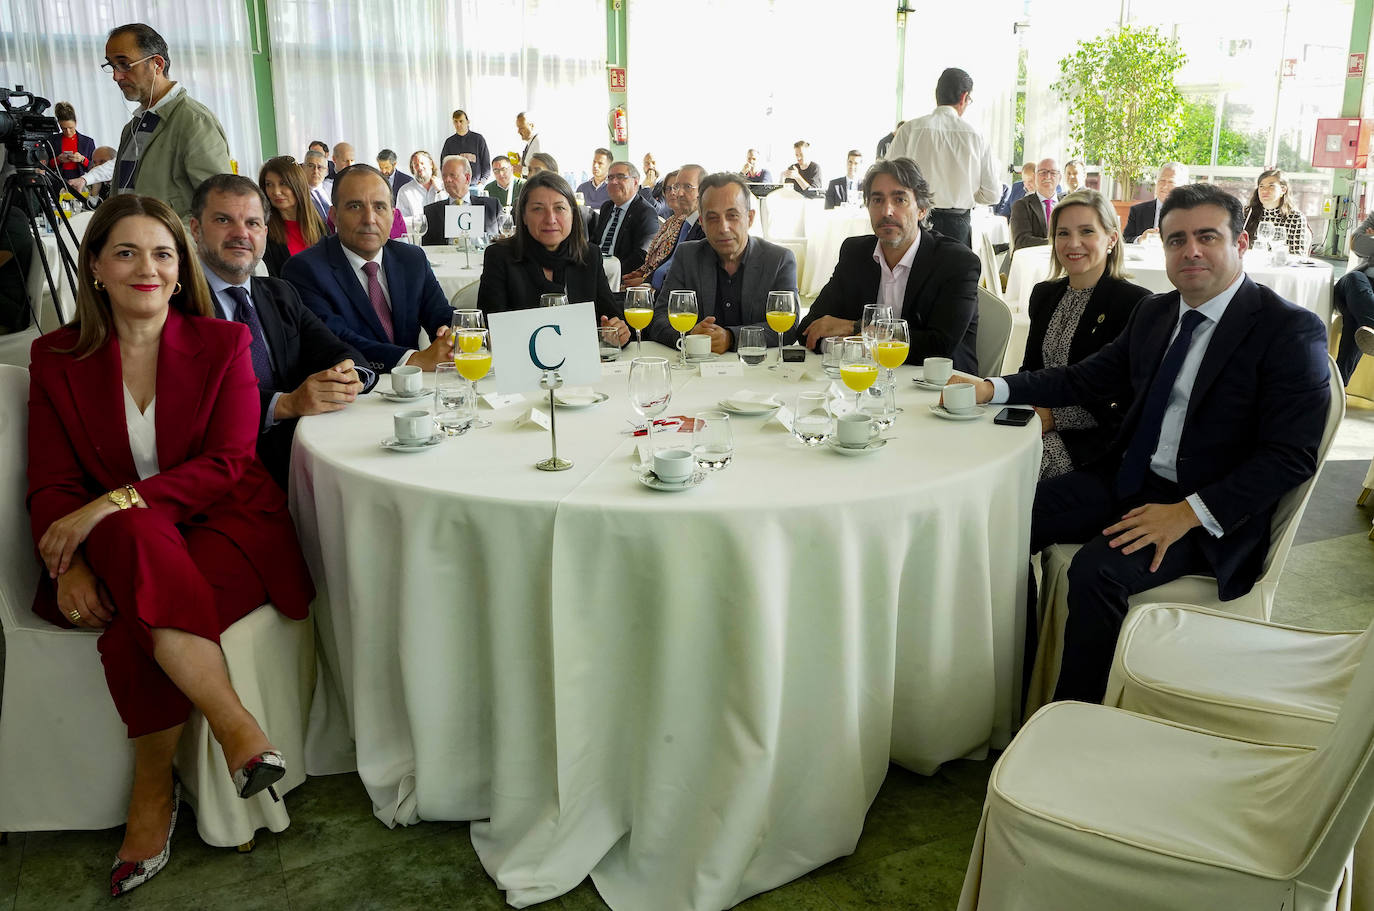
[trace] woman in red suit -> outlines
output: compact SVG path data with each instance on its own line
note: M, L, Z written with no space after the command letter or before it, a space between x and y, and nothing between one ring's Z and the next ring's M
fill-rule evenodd
M268 599L288 618L305 618L313 591L282 493L255 457L260 405L246 326L214 318L208 289L176 214L158 199L119 195L95 211L80 250L76 322L34 341L31 360L28 503L34 537L45 571L34 603L34 612L60 625L104 629L98 644L112 698L135 743L135 773L125 835L111 873L111 893L117 896L143 883L166 864L179 801L171 767L181 729L193 705L205 715L242 797L266 789L282 776L285 762L232 689L218 642L219 633Z

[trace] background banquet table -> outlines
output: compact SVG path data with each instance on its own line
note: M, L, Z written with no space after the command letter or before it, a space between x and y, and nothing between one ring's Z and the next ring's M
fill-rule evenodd
M444 245L427 245L423 247L435 276L448 299L461 290L480 281L482 272L483 252L479 251L467 253L454 246ZM621 266L617 257L603 257L602 262L612 291L618 291L620 286Z
M852 851L890 759L927 774L943 762L1006 743L1016 723L1022 650L1025 553L1040 447L1036 429L936 420L905 367L898 373L901 416L885 449L857 460L804 447L760 418L734 417L736 460L696 489L671 494L647 490L632 472L625 376L603 379L610 401L585 410L558 410L559 453L576 463L570 471L546 475L531 466L550 451L547 432L512 426L526 403L487 413L495 424L411 456L381 450L397 406L368 395L344 412L302 420L292 465L291 502L319 591L320 683L312 711L307 762L314 775L357 768L381 821L473 820L472 840L486 869L517 907L555 897L590 875L612 909L722 909ZM823 378L789 382L748 367L743 379L675 375L670 414L691 414L742 388L795 392L828 384Z

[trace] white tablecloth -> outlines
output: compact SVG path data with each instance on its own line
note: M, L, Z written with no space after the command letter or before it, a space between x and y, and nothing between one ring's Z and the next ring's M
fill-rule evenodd
M471 837L484 865L516 908L554 897L591 875L605 900L617 910L722 909L852 851L890 758L927 774L946 761L1008 742L1019 705L1025 554L1040 448L1036 429L939 421L926 410L936 395L915 390L904 367L897 397L905 409L885 450L853 461L823 449L808 450L759 418L734 418L736 461L695 490L667 495L642 488L631 471L624 376L602 382L612 399L594 409L558 412L559 454L575 461L573 470L546 475L531 466L550 452L547 432L511 426L520 405L490 415L496 424L412 456L381 451L397 406L368 395L342 413L304 419L297 430L290 498L320 594L315 611L322 666L310 727L308 766L316 774L356 766L383 822L408 824L423 819L475 820ZM692 414L737 389L782 386L761 368L742 378L675 377L670 414ZM787 398L825 381L786 384Z
M994 245L1009 243L1009 234L1008 221L1006 217L993 214L987 207L976 207L972 210L971 222L972 231L976 239L980 235L986 237L989 242Z
M838 259L841 245L848 237L873 233L871 220L865 208L845 206L828 210L814 206L804 209L806 252L803 274L799 277L799 290L802 297L813 299L830 279Z
M481 280L483 252L466 253L453 246L441 245L428 245L424 248L436 277L448 300L459 291ZM619 260L614 257L603 257L603 268L613 291L618 291L620 286L621 268Z

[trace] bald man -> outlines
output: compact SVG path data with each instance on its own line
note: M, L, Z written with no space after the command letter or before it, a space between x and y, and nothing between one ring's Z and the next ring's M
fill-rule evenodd
M1060 175L1059 167L1054 159L1046 158L1037 163L1034 181L1034 192L1029 192L1012 206L1009 224L1013 251L1021 248L1048 244L1049 219L1056 201L1055 191Z

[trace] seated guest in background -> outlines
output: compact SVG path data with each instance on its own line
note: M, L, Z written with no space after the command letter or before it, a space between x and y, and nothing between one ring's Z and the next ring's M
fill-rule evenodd
M92 138L78 132L76 116L73 106L68 102L57 102L53 108L54 116L58 123L60 131L53 144L56 154L55 163L63 181L80 177L93 166L92 160L96 144Z
M813 161L808 162L807 157L810 143L804 140L799 140L793 145L796 163L788 168L783 174L784 183L791 182L798 191L820 188L822 184L822 176L819 164Z
M33 342L30 368L27 501L42 571L33 605L34 613L59 626L102 631L98 643L110 695L131 740L134 771L125 832L107 883L111 896L123 895L162 871L168 860L181 790L172 770L183 726L194 707L206 716L240 797L249 797L275 784L285 774L285 761L234 691L218 641L222 631L269 600L287 618L304 619L314 592L283 494L255 457L259 404L246 327L210 318L214 306L177 214L159 200L130 194L115 197L95 211L80 246L75 322Z
M607 175L614 156L609 149L599 148L594 153L591 178L578 186L576 192L582 194L585 205L595 211L609 199L609 191L607 185Z
M519 176L527 178L533 174L527 169L531 159L541 151L540 143L534 119L531 113L527 111L517 114L515 121L516 130L521 139L525 144L516 173ZM557 167L551 168L557 173Z
M921 170L908 158L882 160L869 168L863 180L863 193L875 235L851 237L843 242L834 272L798 328L808 347L817 348L824 337L858 335L863 306L868 303L888 304L894 317L907 320L910 340L908 363L920 364L928 357L950 357L958 370L976 371L977 290L981 267L978 258L968 247L929 228L926 220L935 200Z
M1126 227L1123 233L1126 241L1130 243L1138 242L1143 236L1158 235L1162 206L1176 185L1184 185L1189 183L1189 172L1185 165L1172 161L1162 166L1158 173L1153 198L1132 206L1129 210Z
M260 170L258 181L269 202L265 259L269 275L274 278L280 277L282 267L287 259L313 245L327 234L322 220L308 198L303 171L290 156L281 156L267 160Z
M670 270L677 248L685 241L705 239L705 234L700 223L699 198L699 186L706 173L702 166L688 163L680 169L669 187L674 214L681 217L671 243L664 241L666 249L660 246L656 252L652 244L644 266L631 276L643 285L645 276L648 282L656 291L661 288ZM648 262L657 257L662 258L652 270L648 270ZM630 286L622 279L622 287Z
M308 156L309 151L318 151L328 159L330 154L330 146L324 140L316 140L309 143L307 155ZM329 160L327 176L331 181L335 174L333 162Z
M402 187L397 195L397 207L405 218L412 218L421 214L427 205L445 199L446 195L432 158L427 151L416 151L411 155L410 164L414 179Z
M674 210L659 227L647 250L644 263L637 269L622 275L622 288L630 287L644 284L655 268L666 259L676 245L678 232L685 217ZM674 186L679 171L671 171L664 178L665 200L671 205L677 196Z
M451 156L442 163L441 172L446 198L428 205L424 208L426 228L422 243L426 245L443 245L451 241L446 235L445 207L450 205L457 206L478 206L484 209L484 232L490 235L497 235L501 206L494 197L474 195L470 188L470 170L466 158L459 156Z
M400 189L413 180L411 176L396 169L397 155L392 149L382 149L377 155L377 168L387 182L391 190L394 206Z
M1069 566L1068 614L1062 663L1054 698L1101 702L1117 638L1131 595L1193 572L1215 575L1221 600L1231 600L1250 590L1261 572L1270 541L1271 522L1278 499L1313 475L1330 401L1325 329L1320 319L1246 277L1240 264L1247 245L1240 202L1218 186L1194 184L1176 188L1165 203L1160 223L1167 275L1177 291L1145 298L1118 338L1077 364L976 382L978 403L1012 402L1051 407L1115 400L1123 409L1123 429L1104 456L1092 465L1038 483L1032 512L1031 552L1059 542L1084 543Z
M312 148L307 152L301 167L305 177L309 197L323 224L328 218L330 203L330 186L333 182L326 178L329 162L325 153L314 148L312 143Z
M731 350L735 344L735 330L744 325L766 326L765 307L769 291L796 291L796 261L791 250L748 234L754 219L753 197L743 176L722 171L700 180L700 220L706 239L679 243L672 259L672 265L656 299L654 319L646 333L653 339L671 347L679 337L668 321L667 304L672 290L686 289L696 291L699 320L690 333L709 335L714 354ZM767 332L768 345L777 344L777 333ZM789 344L796 336L795 325L784 337Z
M1036 163L1028 161L1021 166L1022 179L1013 184L1009 192L1001 202L994 209L994 213L1010 218L1011 208L1035 186Z
M752 148L747 150L746 161L740 172L741 176L748 182L769 184L774 182L771 172L765 167L760 167L758 151Z
M366 165L356 165L337 174L333 188L332 212L338 232L287 261L281 276L295 287L307 307L336 335L364 355L375 372L388 372L394 367L410 363L432 372L436 363L452 358L452 346L447 335L453 312L431 269L423 249L387 239L395 215L386 181L378 171ZM422 328L433 341L425 350L414 350Z
M1253 192L1245 211L1245 229L1253 244L1258 235L1260 226L1264 224L1272 224L1282 231L1289 253L1296 256L1306 256L1311 252L1307 247L1311 237L1306 235L1307 223L1305 215L1290 204L1288 184L1280 169L1269 169L1262 172L1257 179L1257 189Z
M644 188L653 188L659 183L661 176L657 170L656 160L652 153L645 153L642 160L643 165L643 169L641 177L641 183Z
M440 162L452 155L458 155L469 161L474 181L484 182L491 177L490 164L492 156L485 139L481 134L470 130L469 119L465 112L460 109L454 111L452 117L455 133L446 139L441 150Z
M875 154L875 160L882 160L886 158L891 145L897 132L905 122L904 120L899 120L893 130L880 139L877 144Z
M1085 163L1080 159L1075 158L1067 162L1064 167L1064 185L1063 189L1065 193L1071 193L1086 188L1085 182L1087 173Z
M1122 242L1114 209L1100 193L1084 189L1061 198L1051 214L1051 280L1035 284L1029 299L1030 326L1021 372L1077 363L1112 341L1122 332L1137 304L1152 292L1124 280ZM1123 414L1114 402L1096 401L1081 405L1036 409L1041 421L1043 446L1040 479L1055 477L1091 463L1104 454L1120 429Z
M1012 207L1009 223L1012 251L1047 244L1049 219L1056 201L1056 187L1060 172L1054 158L1039 161L1036 170L1033 191L1015 203Z
M524 185L524 180L514 176L514 169L509 159L505 156L498 155L491 160L491 168L494 178L491 182L487 183L484 189L487 196L495 199L502 207L514 205Z
M1363 257L1334 284L1333 304L1342 317L1342 331L1335 360L1347 386L1361 359L1361 350L1357 343L1356 334L1361 327L1374 327L1374 287L1371 283L1371 270L1374 266L1374 261L1369 257ZM1374 236L1374 212L1371 212L1354 233Z
M345 168L352 166L355 162L355 155L353 146L346 142L340 142L335 145L332 152L329 177L331 181L337 177L337 173Z
M616 326L622 346L631 336L610 289L598 250L587 242L585 226L568 183L555 173L547 170L529 178L513 212L517 232L490 245L485 253L477 306L487 313L536 308L543 293L565 293L570 303L593 302L601 325Z
M542 170L547 170L556 174L560 173L558 164L555 158L549 153L540 152L532 155L528 161L525 173L526 178L538 173Z
M857 205L862 202L861 188L862 154L857 150L850 150L847 155L846 176L831 181L827 188L825 199L825 208L830 209L852 203Z
M630 162L621 161L612 163L607 176L609 199L601 207L595 218L591 236L603 256L615 255L619 260L623 271L633 272L642 266L650 243L659 229L658 218L654 210L639 194L639 172Z
M218 317L246 324L251 334L249 353L257 380L261 405L257 451L263 463L284 490L287 486L290 452L297 417L341 410L376 382L376 374L364 367L362 355L332 334L316 316L303 305L293 286L277 278L255 277L253 273L267 246L269 230L263 213L269 208L263 192L245 177L225 173L205 180L198 188L192 202L191 230Z
M91 157L90 166L93 169L115 159L117 152L113 147L101 146L95 149ZM86 185L85 190L88 197L92 199L106 199L110 195L109 189L112 182L108 181L94 182Z

